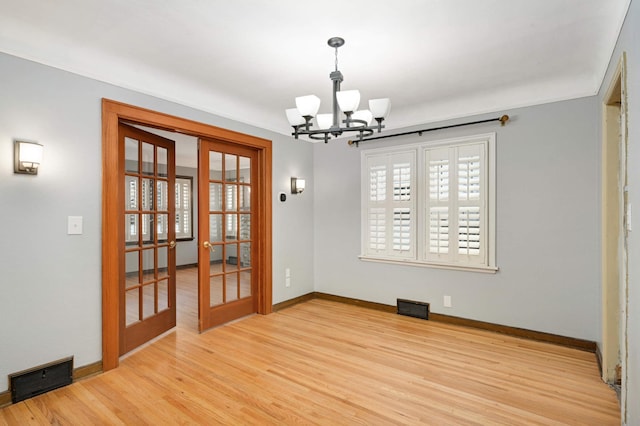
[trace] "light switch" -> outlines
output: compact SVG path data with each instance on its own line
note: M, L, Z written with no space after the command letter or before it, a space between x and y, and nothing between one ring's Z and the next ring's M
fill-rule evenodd
M81 216L68 216L68 235L79 235L83 233L83 217Z

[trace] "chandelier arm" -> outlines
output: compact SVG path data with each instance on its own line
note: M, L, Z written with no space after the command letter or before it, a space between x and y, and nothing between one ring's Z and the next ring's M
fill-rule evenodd
M362 128L371 128L366 121L359 119L351 119L349 114L348 118L344 120L343 119L343 123L347 125L347 129L353 129L357 131L358 130ZM363 126L354 127L350 126L354 123L360 124Z
M310 139L317 140L322 140L326 142L328 140L329 136L329 132L323 131L315 131L315 133L310 133L306 134Z
M377 132L380 133L381 133L383 127L382 123L384 120L383 116L378 118L375 118L378 124L377 127Z
M362 124L366 126L366 122L359 120L351 119L351 117L353 113L351 112L344 112L344 113L346 117L343 121L342 119L342 123L346 124L346 127L349 128L351 127L350 124L356 122L361 122Z
M312 125L312 123L311 121L313 117L311 116L304 116L305 122L304 127L306 131L309 131L310 129L310 125Z

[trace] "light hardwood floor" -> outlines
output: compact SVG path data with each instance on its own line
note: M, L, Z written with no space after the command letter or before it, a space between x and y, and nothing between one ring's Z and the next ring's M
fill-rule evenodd
M256 315L200 334L196 332L197 308L187 301L196 294L194 284L187 285L183 282L179 297L178 328L163 338L125 358L119 368L0 410L0 424L20 425L33 424L89 425L106 424L353 424L514 425L537 424L620 425L619 408L615 393L600 380L594 354L577 350L462 327L410 318L349 305L318 299L299 304L267 316Z

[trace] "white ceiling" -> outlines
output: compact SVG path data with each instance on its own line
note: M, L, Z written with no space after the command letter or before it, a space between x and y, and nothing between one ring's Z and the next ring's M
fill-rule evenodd
M630 0L329 0L317 1L289 0L0 0L0 51L129 88L285 134L291 133L283 110L294 106L294 97L313 93L322 98L321 112L330 112L331 83L328 76L334 66L334 50L325 43L332 35L346 38L346 43L339 51L339 67L344 75L343 89L360 89L363 100L390 96L393 108L386 127L393 128L553 101L593 95L598 91Z

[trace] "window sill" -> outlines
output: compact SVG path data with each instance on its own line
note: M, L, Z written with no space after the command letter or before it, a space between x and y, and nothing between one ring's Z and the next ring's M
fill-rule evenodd
M437 263L432 262L418 261L410 259L404 260L375 257L360 255L359 259L363 261L385 263L398 265L402 265L440 269L456 270L460 271L475 272L491 274L495 274L499 269L498 267L486 266L472 266Z

